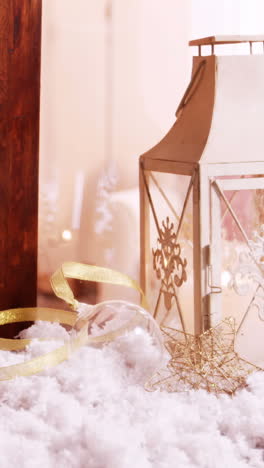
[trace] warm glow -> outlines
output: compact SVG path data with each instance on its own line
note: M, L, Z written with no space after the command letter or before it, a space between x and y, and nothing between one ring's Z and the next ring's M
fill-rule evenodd
M223 271L221 275L221 282L223 287L227 287L231 279L231 275L229 271Z
M62 232L62 236L63 240L68 241L70 241L72 238L72 232L69 230L65 230Z

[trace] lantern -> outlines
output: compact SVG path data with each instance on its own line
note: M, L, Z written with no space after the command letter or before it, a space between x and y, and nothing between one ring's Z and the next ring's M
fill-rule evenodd
M190 334L199 335L212 327L216 327L226 317L233 316L236 326L236 345L244 358L260 362L264 332L264 170L264 55L255 52L259 46L264 47L264 36L215 36L189 42L191 46L198 46L199 55L193 58L192 78L176 112L177 120L165 137L155 146L140 157L141 284L155 317L162 325L174 327ZM248 43L248 54L220 56L215 54L218 45ZM211 55L203 56L203 46L210 46Z

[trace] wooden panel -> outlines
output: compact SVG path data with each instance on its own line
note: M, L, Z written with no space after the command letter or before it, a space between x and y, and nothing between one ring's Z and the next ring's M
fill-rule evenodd
M8 55L8 35L9 31L8 24L8 0L1 2L0 11L0 70L0 109L7 96L7 77Z
M38 162L39 128L40 72L41 20L41 0L1 0L0 5L0 158L0 256L1 260L0 277L0 309L25 306L34 306L36 302L37 254L38 196ZM18 327L14 325L8 329L8 335L13 335L18 332ZM0 335L4 336L1 328Z

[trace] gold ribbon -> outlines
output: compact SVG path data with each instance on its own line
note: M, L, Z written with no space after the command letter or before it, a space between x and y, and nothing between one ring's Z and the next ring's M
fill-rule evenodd
M76 351L81 347L87 344L103 343L113 341L118 337L133 329L142 319L142 314L138 311L131 320L125 325L114 331L98 336L88 336L87 329L88 316L79 331L63 345L55 350L25 362L0 368L0 380L9 380L19 376L29 376L55 366L67 359ZM143 292L136 281L121 273L110 269L73 262L66 262L51 276L51 284L55 294L77 311L80 303L75 299L72 291L66 278L72 278L87 281L102 282L130 287L138 291L141 295L141 301L142 307L147 308L146 300ZM69 325L74 329L77 323L78 319L76 312L48 308L36 307L34 308L20 308L7 310L0 312L0 325L4 325L9 323L40 320L59 323ZM29 339L0 339L0 349L10 351L23 349L32 341Z
M0 326L10 323L41 320L42 321L56 322L74 327L76 320L76 313L70 311L48 308L38 307L33 308L21 308L6 310L0 312ZM16 351L24 349L32 341L29 339L8 339L0 338L0 350Z
M72 291L66 279L69 278L87 281L100 282L129 287L138 291L141 296L141 304L143 308L148 309L147 301L143 292L137 282L126 275L117 271L111 269L74 262L67 262L62 264L61 268L56 271L51 277L50 281L55 294L69 304L76 311L79 303L75 299Z

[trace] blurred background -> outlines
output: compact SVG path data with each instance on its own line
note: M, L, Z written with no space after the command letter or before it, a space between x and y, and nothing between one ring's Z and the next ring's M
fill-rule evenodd
M39 252L38 284L40 305L55 305L48 278L64 261L76 261L114 268L138 279L139 263L139 208L138 185L138 156L158 142L174 122L176 109L190 78L193 51L187 46L190 39L217 34L263 34L264 1L260 0L77 0L43 0L40 154ZM79 282L73 285L76 295L81 300L92 303L116 297L137 300L135 293L118 288Z

